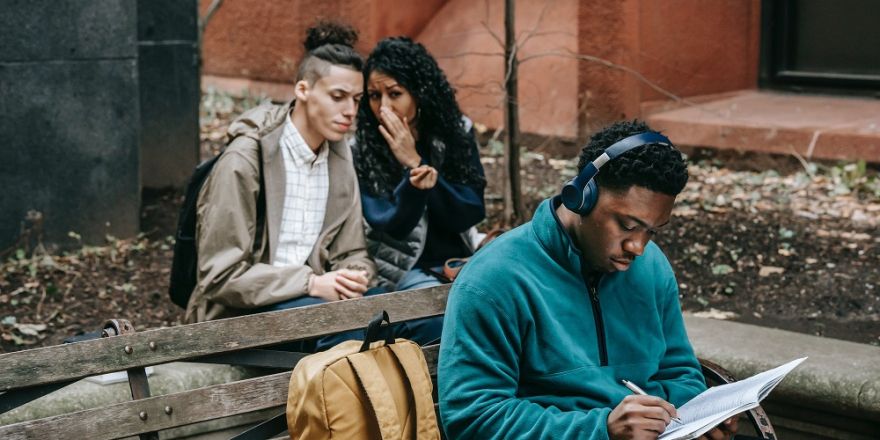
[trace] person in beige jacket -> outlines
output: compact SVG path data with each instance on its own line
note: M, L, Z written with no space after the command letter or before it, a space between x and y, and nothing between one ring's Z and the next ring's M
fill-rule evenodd
M375 273L375 267L366 250L359 190L346 137L355 118L358 102L363 91L362 60L352 47L357 35L352 29L323 24L309 30L304 58L299 68L293 101L283 105L264 105L246 112L231 124L228 131L230 141L205 182L198 196L196 238L198 253L197 284L190 298L185 315L186 322L196 322L274 309L289 308L362 296ZM261 171L264 189L261 197Z

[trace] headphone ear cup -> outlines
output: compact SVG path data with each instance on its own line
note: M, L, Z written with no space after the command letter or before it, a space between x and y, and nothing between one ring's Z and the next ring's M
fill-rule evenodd
M588 215L596 204L598 198L598 194L599 190L596 184L594 179L590 179L583 191L583 196L584 204L578 212L579 215L584 216Z

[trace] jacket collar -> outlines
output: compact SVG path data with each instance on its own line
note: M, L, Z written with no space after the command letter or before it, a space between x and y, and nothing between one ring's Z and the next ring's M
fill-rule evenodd
M259 143L263 152L262 156L264 173L264 180L266 196L266 211L269 242L269 259L270 263L274 261L274 253L277 248L285 194L286 176L283 158L278 154L280 150L280 140L283 129L283 123L264 136Z
M270 261L274 261L274 251L277 247L286 189L286 174L282 157L280 157L280 141L284 127L284 122L295 104L295 99L282 107L283 111L277 116L278 122L272 124L269 132L262 136L260 142L263 152L264 178L267 204L266 211L268 226ZM322 232L330 229L346 219L344 212L351 203L350 196L353 191L351 178L346 178L347 170L351 168L351 154L344 140L336 142L329 142L328 167L328 177L329 183L328 200Z
M558 195L542 202L537 209L531 223L538 240L554 261L571 273L581 273L582 265L582 253L576 248L572 239L562 224L555 210L561 205L561 199Z
M316 154L306 142L299 130L294 124L288 112L285 118L284 126L280 141L280 149L287 150L289 159L298 167L312 166L320 164L326 161L329 147L327 140L323 141Z

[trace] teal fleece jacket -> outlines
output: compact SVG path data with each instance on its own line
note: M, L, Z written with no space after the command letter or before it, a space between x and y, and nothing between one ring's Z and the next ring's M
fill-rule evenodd
M542 202L531 221L503 235L478 252L463 269L451 289L444 322L439 359L438 381L441 422L449 439L608 439L607 419L610 412L630 391L620 383L623 378L634 382L652 395L661 397L678 407L705 389L703 376L686 334L678 300L677 283L666 256L652 241L627 271L603 275L595 292L588 285L581 273L581 255L558 220L554 207L560 202L556 199Z

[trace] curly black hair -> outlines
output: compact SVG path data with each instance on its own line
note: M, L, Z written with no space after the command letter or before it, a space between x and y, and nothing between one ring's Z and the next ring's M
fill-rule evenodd
M306 37L304 41L305 53L297 72L296 81L298 82L304 79L312 84L326 74L331 65L345 66L357 71L363 69L363 59L353 48L358 38L357 32L350 26L328 21L320 21L306 30Z
M657 192L673 196L678 195L686 185L688 178L687 165L680 151L673 146L658 144L649 144L631 150L606 163L595 177L597 185L601 188L624 191L635 185ZM606 149L616 142L633 135L653 130L644 122L638 120L617 122L594 134L579 155L578 169L579 173L590 162L596 159Z
M381 40L368 57L363 71L365 88L371 73L376 71L390 76L413 96L418 109L417 127L419 148L437 154L435 140L439 141L445 146L442 152L444 159L438 170L443 177L453 183L485 185L485 179L472 163L472 154L476 154L473 135L463 127L462 113L456 101L453 90L444 73L423 45L405 37L393 37ZM363 99L359 107L356 139L359 146L356 150L355 168L362 188L374 196L388 196L403 176L404 168L394 157L386 141L378 129L380 123L370 107L368 99Z

